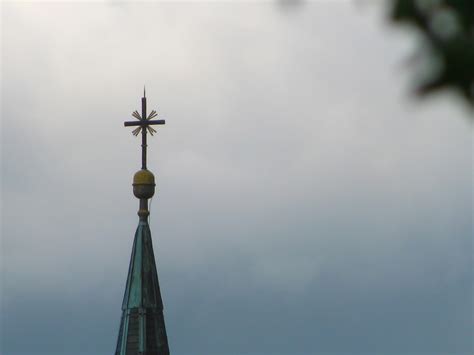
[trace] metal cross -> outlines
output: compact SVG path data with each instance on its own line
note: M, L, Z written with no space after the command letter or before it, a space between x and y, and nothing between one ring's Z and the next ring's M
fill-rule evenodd
M133 126L139 126L131 132L136 136L141 132L142 136L142 169L147 169L146 165L147 151L146 152L147 144L147 131L153 136L154 133L156 133L156 130L149 126L154 125L161 125L165 124L165 120L153 120L151 119L157 116L156 110L152 110L148 116L146 112L146 102L145 87L144 90L144 95L142 98L142 112L141 117L138 111L134 111L131 115L139 121L128 121L124 122L124 127Z

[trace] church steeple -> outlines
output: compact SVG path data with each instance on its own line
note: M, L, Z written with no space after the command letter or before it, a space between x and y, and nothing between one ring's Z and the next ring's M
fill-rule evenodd
M150 120L157 115L154 109L147 118L146 111L146 100L145 91L142 100L142 116L136 110L132 115L139 121L125 122L125 126L140 126L133 131L134 136L142 132L142 168L134 175L133 184L133 193L139 200L139 223L135 235L122 307L122 315L115 355L169 355L169 350L163 314L163 306L153 250L151 234L148 222L149 211L148 206L148 200L155 194L155 177L147 168L146 161L147 133L153 135L156 131L149 125L164 124L165 120Z

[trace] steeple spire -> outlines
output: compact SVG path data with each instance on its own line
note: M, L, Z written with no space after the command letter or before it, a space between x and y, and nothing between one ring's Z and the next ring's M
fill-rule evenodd
M131 114L139 121L125 122L125 126L140 126L132 132L135 136L142 132L142 169L135 173L133 181L133 193L139 200L139 223L135 235L122 307L122 315L115 355L169 355L169 350L163 314L163 306L153 250L151 234L148 222L149 211L148 206L148 200L155 194L155 177L146 167L147 132L152 135L156 131L149 125L164 124L165 120L150 120L158 115L154 110L146 117L146 100L144 87L144 95L142 99L142 116L136 111Z

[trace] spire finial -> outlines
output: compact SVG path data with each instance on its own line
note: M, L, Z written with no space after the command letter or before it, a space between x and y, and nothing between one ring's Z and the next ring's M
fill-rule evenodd
M144 99L146 97L145 86L144 84L144 97L143 95Z
M146 169L146 158L147 136L147 131L152 135L157 131L150 126L155 125L160 125L165 124L165 120L153 120L153 118L157 116L156 110L152 110L147 116L146 107L145 86L144 88L144 97L141 99L142 103L142 114L140 115L138 111L134 111L131 115L139 121L128 121L123 124L126 126L139 126L131 132L136 136L142 132L142 169Z

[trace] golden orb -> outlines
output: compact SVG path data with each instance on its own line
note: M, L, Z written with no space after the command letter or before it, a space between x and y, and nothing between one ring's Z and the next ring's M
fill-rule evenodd
M140 199L147 199L151 198L154 194L155 190L155 178L152 172L146 169L141 169L134 174L133 183L133 192L135 196Z

